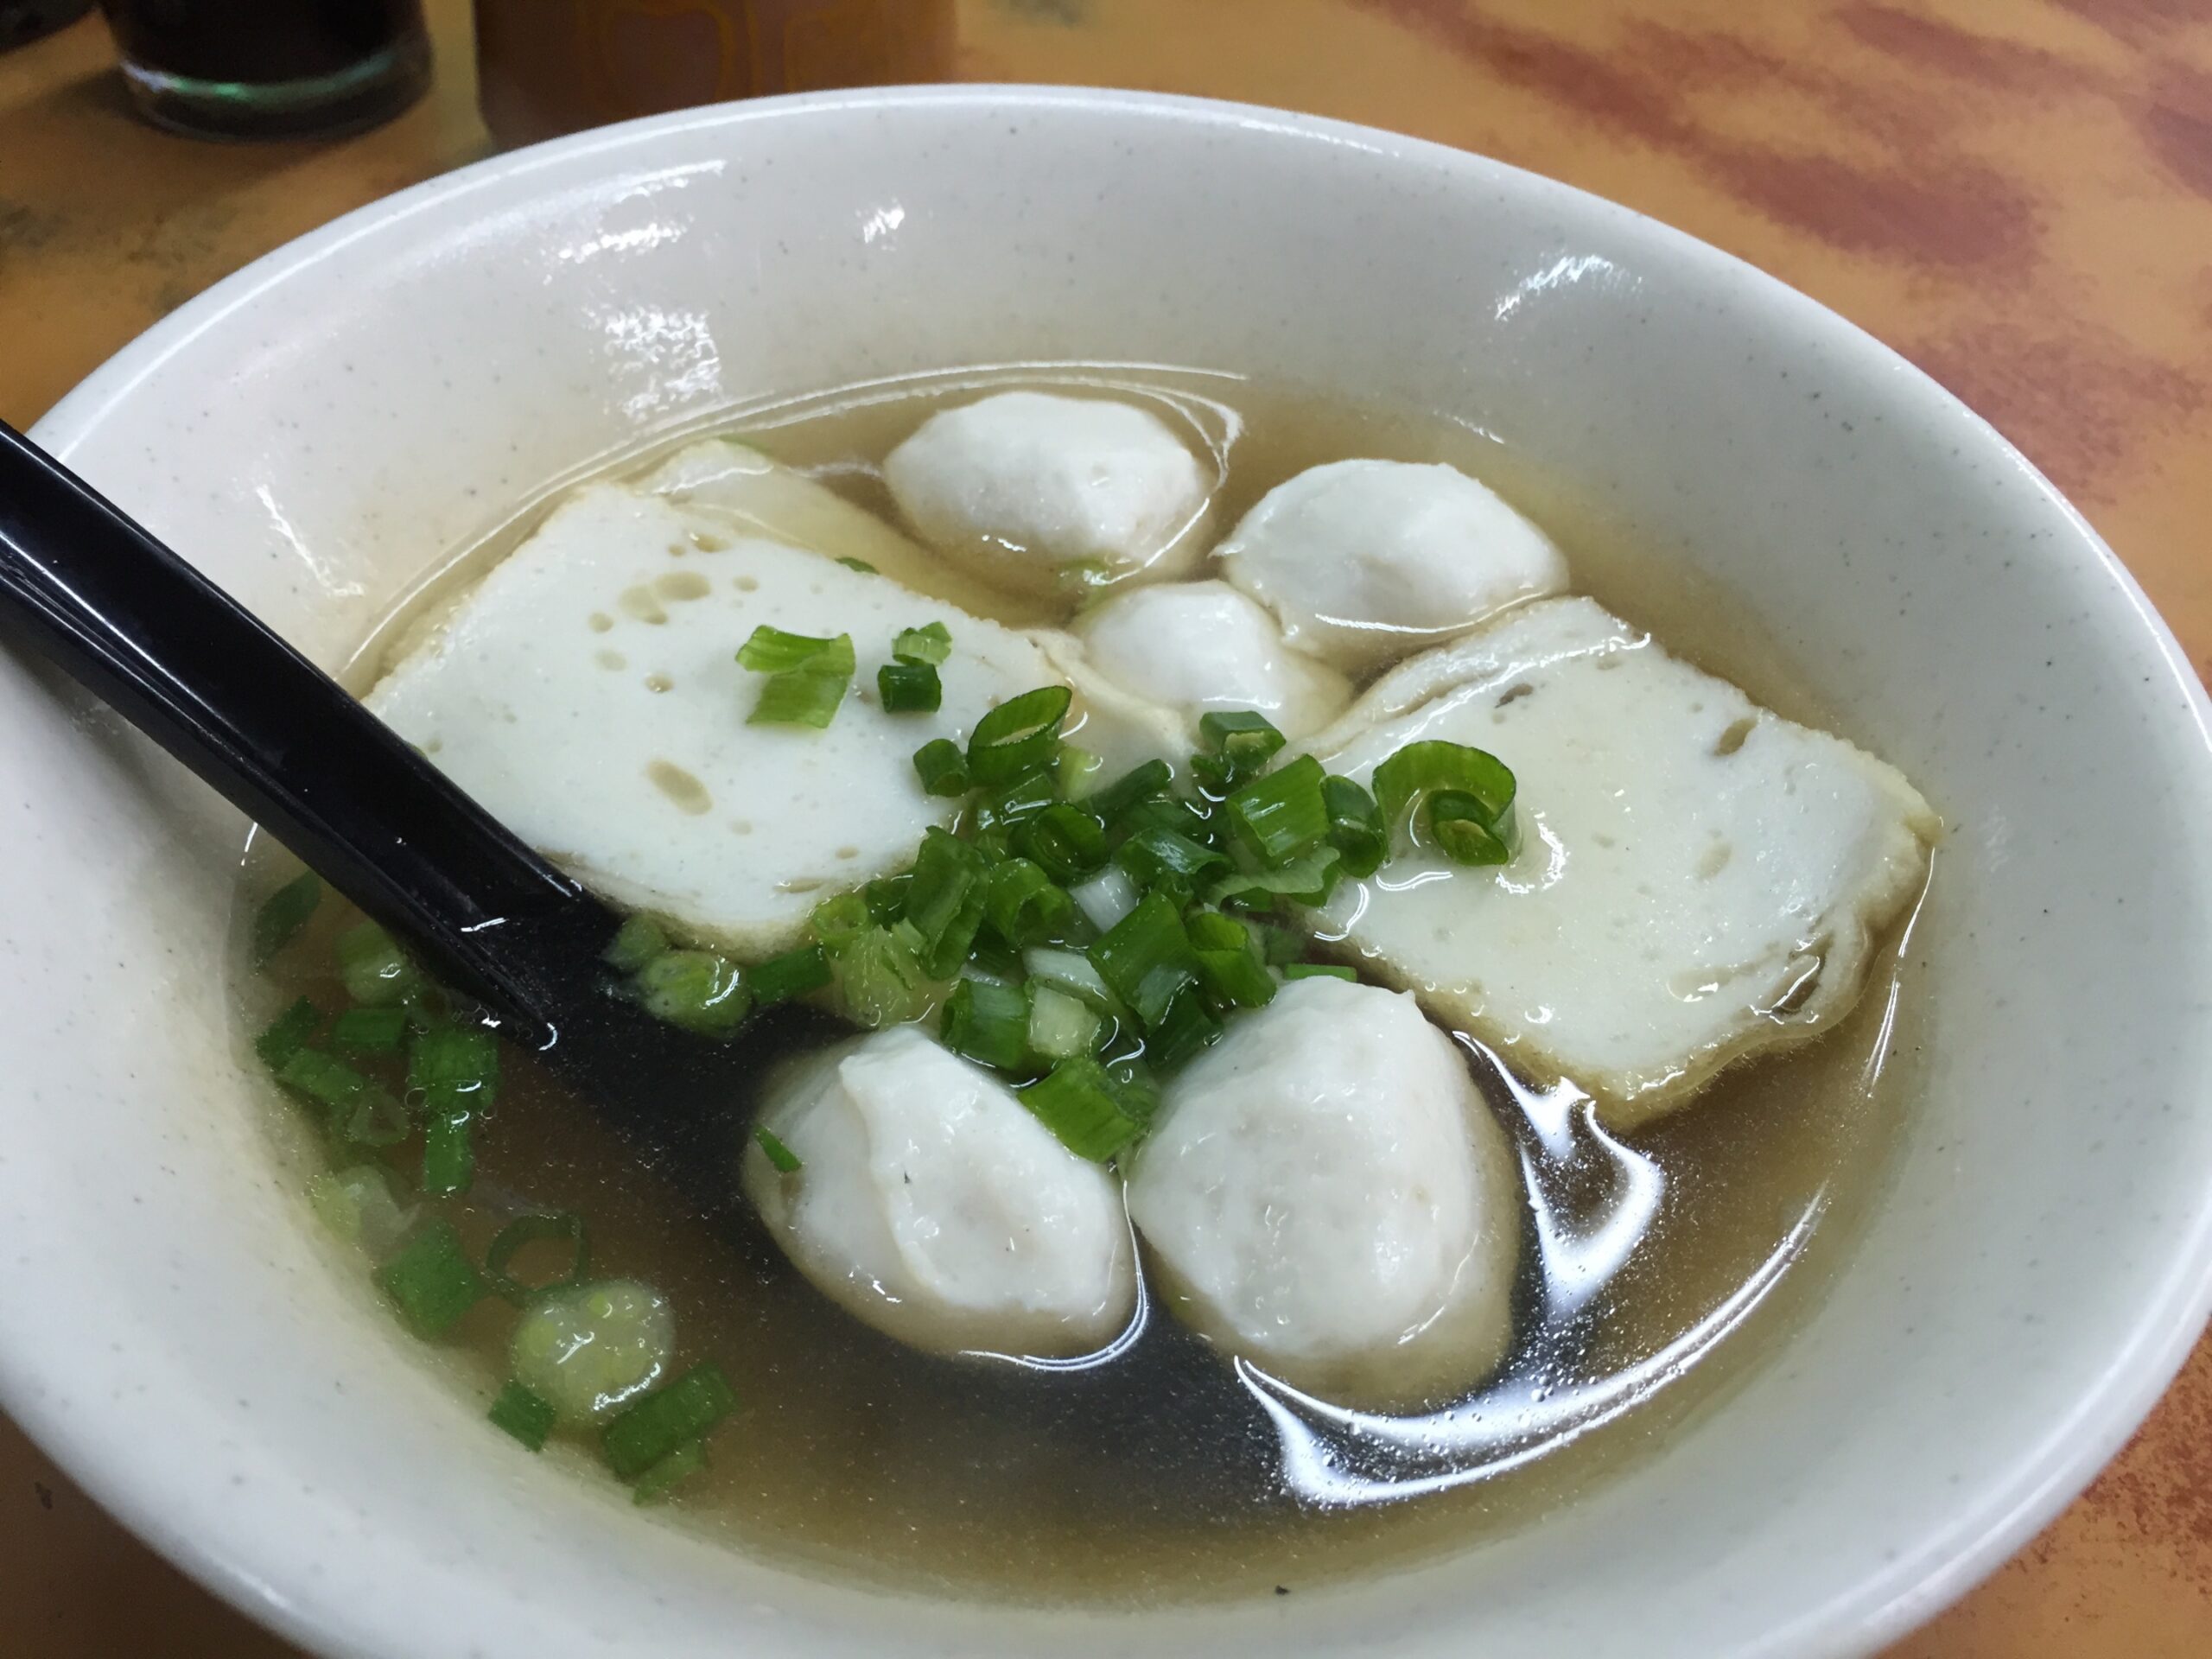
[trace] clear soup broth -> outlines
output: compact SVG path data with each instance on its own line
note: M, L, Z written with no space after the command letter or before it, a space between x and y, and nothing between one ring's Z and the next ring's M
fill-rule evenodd
M1131 1331L1088 1361L1041 1363L925 1355L877 1334L815 1291L760 1230L711 1230L685 1213L529 1054L506 1050L499 1103L477 1133L475 1185L461 1198L435 1201L476 1251L518 1213L572 1210L589 1221L594 1276L644 1280L673 1303L681 1366L712 1358L734 1384L741 1410L713 1437L709 1469L674 1491L667 1512L759 1556L880 1584L1029 1602L1104 1604L1273 1594L1425 1559L1526 1523L1656 1447L1769 1352L1826 1277L1878 1181L1911 1088L1929 998L1910 954L1910 923L1889 941L1852 1016L1807 1047L1726 1071L1694 1105L1624 1141L1602 1130L1572 1083L1537 1088L1464 1033L1465 1060L1519 1156L1528 1201L1513 1350L1499 1371L1468 1396L1413 1418L1342 1410L1302 1396L1209 1347L1141 1296ZM1582 510L1576 492L1467 423L1200 372L1087 369L978 372L861 388L729 416L704 429L731 433L896 523L878 464L933 408L991 389L1100 390L1151 404L1221 462L1224 528L1270 487L1311 465L1355 455L1450 463L1488 483L1548 530L1567 555L1574 586L1782 714L1851 736L1850 724L1808 698L1738 607L1674 558ZM353 913L327 900L305 938L263 973L247 965L246 931L257 902L297 868L262 838L248 857L233 968L249 1030L298 995L340 1008L327 943ZM530 531L556 491L496 534L441 563L362 651L355 686L372 683L398 643ZM493 1298L471 1311L441 1348L481 1409L503 1381L515 1310ZM965 582L939 596L1024 626L1065 616L1033 601L984 603ZM556 1436L543 1454L573 1463L580 1478L607 1479L586 1442ZM288 1105L271 1112L295 1152L309 1143ZM603 469L617 477L642 468L672 444Z

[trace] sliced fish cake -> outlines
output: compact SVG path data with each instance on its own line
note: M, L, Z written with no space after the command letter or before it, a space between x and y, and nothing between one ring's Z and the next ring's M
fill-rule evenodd
M1919 893L1939 823L1925 801L1898 772L1843 741L1761 709L1736 688L1669 656L1645 634L1586 598L1532 604L1469 638L1402 664L1313 748L1330 769L1369 784L1376 765L1408 742L1437 738L1491 751L1516 772L1522 848L1512 864L1495 869L1455 868L1432 853L1395 857L1371 880L1344 882L1315 923L1381 978L1418 993L1434 1017L1504 1050L1523 1069L1569 1076L1595 1096L1608 1125L1627 1129L1681 1105L1731 1060L1804 1041L1839 1020L1859 997L1878 934Z
M760 536L741 534L661 494L605 484L579 490L490 573L369 694L368 706L531 844L613 903L663 915L685 934L755 957L799 943L810 908L828 894L906 867L926 827L950 824L954 804L923 792L909 757L931 737L963 738L988 708L1053 678L1036 648L1018 634L891 581ZM737 664L736 650L761 624L812 636L851 633L860 667L842 707L827 729L747 724L763 679ZM938 713L886 715L874 703L874 673L900 630L942 620L953 635Z

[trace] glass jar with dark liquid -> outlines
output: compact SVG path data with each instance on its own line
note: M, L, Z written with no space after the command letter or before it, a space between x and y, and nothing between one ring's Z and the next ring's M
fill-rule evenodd
M143 113L159 124L196 135L238 138L337 134L372 126L410 105L429 85L431 57L418 0L101 0L135 100Z

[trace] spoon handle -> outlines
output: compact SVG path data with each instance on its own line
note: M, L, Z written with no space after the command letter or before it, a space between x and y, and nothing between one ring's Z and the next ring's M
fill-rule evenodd
M336 683L175 553L19 433L0 423L0 635L45 657L113 707L374 916L424 949L442 977L520 1025L516 1038L542 1047L588 986L580 982L614 923L574 881L538 857Z

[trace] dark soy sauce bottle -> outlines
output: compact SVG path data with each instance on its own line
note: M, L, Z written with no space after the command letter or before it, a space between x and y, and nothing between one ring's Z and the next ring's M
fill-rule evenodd
M157 124L196 136L232 138L332 136L376 125L412 104L429 86L431 58L419 0L110 0L101 3L120 52L124 73L139 111Z

